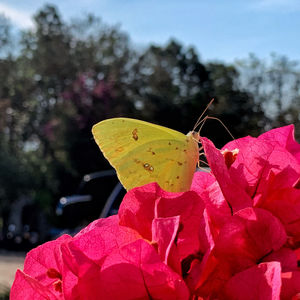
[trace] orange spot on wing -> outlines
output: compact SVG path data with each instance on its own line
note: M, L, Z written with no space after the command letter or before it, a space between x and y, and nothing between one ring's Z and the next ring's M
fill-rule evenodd
M125 149L121 146L117 148L116 150L117 152L121 152Z
M148 148L147 152L151 152L153 156L154 154L155 156L155 152L151 150L153 149L152 148Z
M141 162L140 160L136 159L134 159L134 162L138 164Z
M138 131L136 127L132 132L132 137L136 142L138 139L138 134L137 133Z

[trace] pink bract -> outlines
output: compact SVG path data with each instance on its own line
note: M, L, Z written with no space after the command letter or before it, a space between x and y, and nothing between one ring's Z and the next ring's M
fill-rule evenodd
M190 190L183 193L170 193L162 190L156 182L132 189L126 194L120 207L118 215L94 221L73 237L65 235L56 240L43 244L27 254L23 271L18 270L11 291L11 299L49 299L97 299L127 300L134 299L223 300L240 299L283 300L300 298L300 145L294 140L294 127L290 125L269 131L256 138L246 137L230 142L219 151L211 141L204 137L200 139L212 172L196 172Z
M300 196L298 183L300 179L300 165L299 161L300 153L300 146L293 138L293 126L288 126L275 129L256 138L248 137L242 138L229 143L222 148L228 151L239 150L235 160L228 168L224 160L224 157L220 151L214 147L213 143L205 138L201 138L209 164L214 175L227 202L233 213L241 208L249 206L260 207L270 211L281 220L284 225L289 236L290 243L296 245L300 242Z
M32 299L36 297L42 299L60 299L64 299L64 269L62 260L61 245L69 241L72 238L66 234L54 241L48 242L30 251L27 255L25 260L23 273L19 269L11 290L11 299ZM68 283L73 286L77 283L73 281Z

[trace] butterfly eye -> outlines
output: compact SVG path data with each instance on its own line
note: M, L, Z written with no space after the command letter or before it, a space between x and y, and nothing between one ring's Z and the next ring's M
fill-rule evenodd
M199 141L200 140L200 136L198 132L194 131L192 131L192 135L195 140Z

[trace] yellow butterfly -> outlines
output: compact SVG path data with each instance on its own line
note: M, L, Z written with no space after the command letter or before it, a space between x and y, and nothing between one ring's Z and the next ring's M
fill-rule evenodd
M139 120L127 118L112 118L100 122L93 126L92 132L96 142L105 156L113 167L116 169L119 180L127 190L152 182L156 182L165 190L171 192L181 192L189 190L199 157L199 145L198 147L199 135L196 131L192 131L185 135L177 131L161 126Z

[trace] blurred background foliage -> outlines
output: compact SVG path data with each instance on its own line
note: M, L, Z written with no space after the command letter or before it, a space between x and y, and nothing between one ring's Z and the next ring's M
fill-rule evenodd
M98 18L90 15L64 23L55 6L47 5L35 14L35 29L16 32L4 17L0 17L0 215L7 213L12 203L22 195L29 195L50 217L59 196L72 193L83 174L109 168L92 138L91 129L93 124L107 118L121 116L137 118L167 126L185 133L192 129L198 117L211 99L215 99L209 110L209 114L222 120L236 138L247 135L256 136L266 129L294 122L299 135L300 71L297 63L279 55L271 55L269 61L263 61L253 55L230 66L219 62L202 63L194 47L186 47L176 40L172 40L166 45L151 45L142 49L133 46L127 34L121 31L119 27L105 24ZM209 137L220 147L231 138L217 121L208 121L201 134Z

